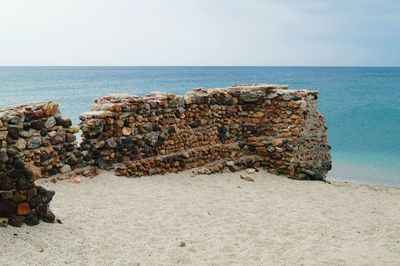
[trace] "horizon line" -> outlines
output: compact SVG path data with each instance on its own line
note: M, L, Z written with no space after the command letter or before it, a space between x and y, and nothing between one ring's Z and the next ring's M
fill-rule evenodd
M307 67L311 68L314 67L333 68L337 67L346 68L356 68L354 67L363 68L399 68L400 66L390 65L0 65L0 68L4 68L8 67L11 68L16 67L14 68L21 67L256 67Z

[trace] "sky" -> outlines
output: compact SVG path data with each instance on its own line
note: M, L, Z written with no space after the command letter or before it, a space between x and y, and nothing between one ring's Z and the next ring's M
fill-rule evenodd
M315 66L400 66L400 0L394 0L238 0L34 0L0 0L0 66L22 66L125 65L151 66L174 65L216 65Z

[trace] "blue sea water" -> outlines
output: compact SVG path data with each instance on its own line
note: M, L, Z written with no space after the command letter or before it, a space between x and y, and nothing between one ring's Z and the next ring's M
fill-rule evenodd
M238 83L258 83L262 82L287 84L292 88L303 88L314 89L320 92L319 109L327 118L329 141L332 147L333 167L328 178L400 186L400 68L384 67L0 67L0 106L45 99L53 100L59 103L64 117L70 117L77 124L79 114L89 110L95 98L114 92L126 92L131 94L142 95L151 91L168 91L182 94L193 87L223 87Z

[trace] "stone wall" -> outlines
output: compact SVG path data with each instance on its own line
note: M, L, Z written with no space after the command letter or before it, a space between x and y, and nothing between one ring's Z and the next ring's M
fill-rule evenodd
M57 103L49 102L40 102L36 103L23 104L0 109L0 148L12 149L16 151L16 156L25 162L27 167L33 171L35 178L46 177L60 173L67 172L77 167L82 166L84 157L82 153L77 149L76 135L79 131L79 127L72 127L71 119L63 119L60 114Z
M95 164L102 168L109 169L116 167L116 173L120 175L137 176L167 173L206 166L209 172L217 172L226 169L233 171L249 167L263 167L274 173L284 175L296 179L323 179L330 168L331 164L324 117L319 114L317 108L317 92L301 90L288 90L287 86L261 84L257 85L241 85L220 89L196 89L187 93L183 96L177 96L171 93L151 93L144 97L124 95L111 95L96 99L92 112L81 114L83 138L81 148L90 154Z
M23 222L33 226L41 220L54 223L54 214L49 211L49 205L54 193L34 184L36 179L73 171L85 174L85 169L91 174L97 170L91 166L107 169L115 169L116 175L138 176L169 173L189 169L202 174L262 167L271 172L295 179L324 179L331 166L330 154L324 117L319 114L317 108L318 93L304 90L290 90L284 85L259 84L255 85L241 85L220 89L196 89L180 96L169 93L151 93L144 97L124 95L111 95L97 99L91 112L82 114L80 127L72 127L71 120L62 118L57 104L50 102L24 104L0 109L0 217L5 217L11 225L20 226ZM82 129L82 143L78 147L75 135Z
M48 191L40 186L36 186L34 182L35 180L33 172L29 169L25 167L25 163L19 158L18 159L17 151L12 149L0 149L0 220L1 224L7 223L14 226L20 226L24 223L31 225L37 225L40 219L46 222L54 222L55 218L54 214L49 209L49 204L54 195L54 191Z
M20 226L23 222L29 225L39 224L39 219L49 222L54 222L54 214L49 211L49 205L54 193L34 184L35 180L59 173L65 173L83 165L84 155L77 149L76 134L80 127L71 127L71 120L62 118L57 104L50 102L38 102L18 105L0 109L0 217L6 218L11 225Z

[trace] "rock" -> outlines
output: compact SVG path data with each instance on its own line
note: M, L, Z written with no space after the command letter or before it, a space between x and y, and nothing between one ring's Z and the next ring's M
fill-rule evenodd
M66 141L67 143L71 143L75 141L76 140L76 136L73 134L67 133L66 137Z
M113 139L115 138L110 138L106 140L107 145L111 148L115 148L117 146L117 142Z
M21 151L25 150L27 143L24 139L20 138L19 138L16 143L15 146L17 150Z
M283 146L284 142L284 140L280 138L276 138L278 139L274 139L272 142L272 145L276 147L280 147Z
M275 98L279 96L278 95L277 93L271 93L267 95L267 99L271 99L270 100Z
M13 184L9 190L7 190L0 191L0 200L4 200L11 199L14 197L15 189L12 189L15 187ZM2 190L2 188L0 188L0 190Z
M25 219L25 217L23 216L13 216L8 219L8 224L12 226L19 227L21 227Z
M11 197L13 201L17 203L24 202L27 200L27 196L25 196L25 195L18 192L19 193L13 193Z
M42 205L42 201L40 195L36 195L32 197L29 200L29 206L32 208L37 208L41 203Z
M8 114L7 119L10 125L11 124L19 124L21 120L21 118L19 116Z
M91 177L91 178L98 175L99 173L97 169L98 168L93 167L83 172L82 175L86 177Z
M35 129L33 130L38 130L38 131L42 129L44 126L44 122L41 120L35 120L31 122L31 128Z
M8 161L9 159L8 155L6 151L7 150L2 149L1 151L0 149L0 162L3 162L4 163Z
M32 165L28 167L30 168L29 169L31 170L32 174L32 180L34 181L42 177L42 172L40 168L33 165Z
M32 211L28 203L27 202L23 202L23 203L18 204L17 209L17 215L24 216L30 214Z
M59 174L55 176L56 179L61 181L67 179L67 176L66 176L62 174Z
M98 160L97 165L100 169L109 170L114 169L114 167L111 162L109 162L102 160Z
M41 146L42 143L41 138L42 137L32 137L28 142L27 148L30 149L35 149Z
M60 173L64 173L62 174L72 171L71 166L67 164L64 165L59 169Z
M0 130L0 141L5 140L7 137L9 133L9 131L4 131Z
M70 134L75 134L79 133L80 129L80 128L79 126L75 126L73 127L69 127L67 130L67 132L72 133Z
M127 127L124 127L122 130L122 134L126 136L128 136L132 134L132 129Z
M48 211L43 215L41 216L43 221L47 223L55 223L55 216L50 210L46 210Z
M39 224L39 220L37 216L35 215L30 215L26 216L24 221L28 226L32 226L37 225Z
M73 184L80 184L81 182L80 178L76 177L73 177L71 178L67 181Z
M18 178L16 184L16 188L20 190L25 190L30 188L31 187L31 183L29 179L23 176L22 176Z
M283 94L282 97L283 100L288 101L292 100L295 96L290 94Z
M233 161L227 161L226 164L228 167L233 167L235 164L235 162Z
M191 128L197 128L201 126L201 122L199 121L192 121L194 122L190 122L189 124Z
M7 227L8 225L8 218L1 218L0 216L0 227Z
M41 197L42 198L42 202L45 204L49 203L52 199L54 197L55 193L54 191L49 191L39 186L38 187L37 185L38 193Z
M16 204L10 200L0 200L0 217L3 217L8 218L13 216L14 215L14 211L16 207Z
M47 129L51 129L55 126L56 126L57 123L55 117L49 117L44 124L44 125Z
M57 135L57 131L50 131L47 135L52 138L53 138Z
M114 122L114 119L111 117L106 117L105 119L106 123L110 124L111 126Z
M254 182L254 179L250 177L244 175L240 175L240 178L246 181L253 182Z
M316 174L314 171L307 169L302 169L301 172L305 174L309 177L311 178L317 175Z
M19 132L19 135L24 138L28 138L32 137L33 134L33 130L29 129L31 130L24 130Z
M5 178L0 179L0 190L4 191L7 190L13 190L11 189L15 188L15 181L14 179L7 177L3 177Z
M13 139L16 140L20 137L19 133L19 129L17 127L13 126L8 126L8 136ZM0 134L1 136L1 132Z
M146 134L144 138L148 145L153 146L157 146L155 145L160 144L161 146L161 143L159 143L160 137L159 139L160 133L158 132L151 132L147 134Z
M37 195L37 189L34 187L31 188L27 190L26 191L26 196L29 198L31 198Z
M22 160L18 158L14 158L13 166L17 169L23 169L25 168L25 164L23 160L22 162Z
M246 168L246 173L248 174L252 174L256 172L256 169L252 168L248 168L247 170Z
M239 98L244 102L249 103L253 103L257 101L260 97L260 94L256 91L241 91L240 94Z
M57 123L57 124L63 127L64 128L70 128L72 126L72 122L71 119L66 119L58 118L58 121L56 117Z

